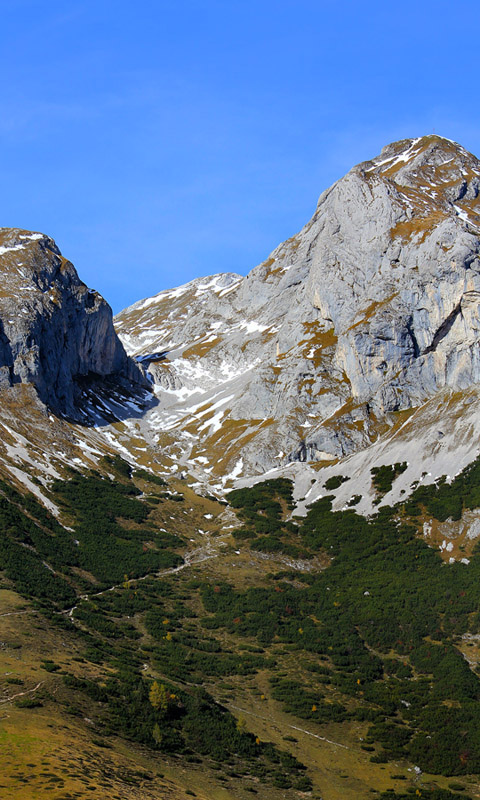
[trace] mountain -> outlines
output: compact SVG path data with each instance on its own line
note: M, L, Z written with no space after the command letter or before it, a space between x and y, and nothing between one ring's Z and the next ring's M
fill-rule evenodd
M386 464L408 463L380 503L395 503L419 481L428 484L443 475L454 476L477 457L480 424L476 410L479 397L478 323L480 162L459 145L436 135L389 144L375 159L358 165L321 196L311 221L244 278L230 273L199 279L132 305L113 320L107 303L82 283L51 239L40 234L3 228L0 258L4 290L0 299L3 429L0 465L32 491L31 475L47 486L52 470L61 475L73 460L90 468L104 455L116 453L163 476L182 474L194 488L220 495L228 488L268 476L293 478L298 511L324 493L324 483L339 475L350 479L335 486L334 508L342 508L355 497L359 511L370 514L377 500L370 473ZM33 426L18 411L28 402Z
M433 480L441 470L455 473L477 455L478 423L469 406L476 402L479 379L480 161L457 144L436 135L392 143L377 157L359 165L321 195L314 216L299 233L277 247L267 259L244 278L229 273L200 279L135 304L115 317L115 327L128 352L149 370L159 405L142 420L142 436L156 444L201 481L208 480L216 492L232 480L284 467L291 474L312 474L287 467L297 461L323 467L322 478L331 475L328 466L348 457L348 474L378 466L378 458L413 462L398 485L403 492L426 471ZM339 495L339 503L360 492L353 481ZM430 451L438 449L442 437L440 464ZM412 455L412 437L423 442ZM445 469L446 449L452 463Z
M8 481L37 495L48 508L59 513L42 489L76 463L91 468L97 466L102 456L117 452L116 446L112 449L107 428L107 422L142 414L149 405L155 405L155 399L141 367L127 355L114 330L111 309L104 299L81 281L73 265L63 257L54 241L43 234L17 229L2 228L0 232L0 399L2 410L0 418L0 472Z
M7 388L21 382L34 386L42 402L58 414L82 419L82 390L107 378L116 383L147 385L139 367L127 356L113 328L111 309L101 296L82 282L72 264L64 258L53 240L42 234L3 228L0 232L0 269L2 277L2 291L0 299L0 386Z
M310 798L317 800L399 800L427 796L434 800L472 800L480 794L480 500L478 332L479 162L456 143L432 136L390 144L377 158L361 164L321 196L313 219L245 278L230 274L202 278L137 303L113 319L106 301L86 287L49 237L23 230L1 229L0 365L0 794L3 800L48 798L223 800Z

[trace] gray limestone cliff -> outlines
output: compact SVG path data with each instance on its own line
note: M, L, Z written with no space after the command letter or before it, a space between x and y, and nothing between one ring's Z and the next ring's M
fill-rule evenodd
M116 318L117 329L128 351L138 356L162 353L152 367L166 424L174 426L178 439L185 430L185 452L192 452L187 436L194 434L203 444L206 459L222 459L222 468L240 463L244 472L260 472L293 459L320 461L339 458L369 445L384 430L395 423L395 412L417 407L443 388L459 391L480 383L480 162L459 145L436 135L397 142L385 148L378 157L357 166L321 195L314 216L299 233L275 249L267 260L244 277L229 275L201 279L132 306ZM155 425L160 429L163 417L157 415Z
M111 308L98 293L88 288L79 278L73 265L63 257L53 240L41 234L15 229L2 228L0 232L0 387L6 388L19 382L33 384L42 402L55 412L74 418L78 417L82 392L80 384L87 388L91 381L111 380L120 382L125 387L144 386L145 378L139 368L127 355L113 328Z

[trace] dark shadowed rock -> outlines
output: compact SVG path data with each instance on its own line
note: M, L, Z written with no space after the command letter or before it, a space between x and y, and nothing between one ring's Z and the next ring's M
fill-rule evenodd
M113 328L111 308L100 295L86 286L79 278L74 266L64 258L53 240L41 234L15 229L0 229L0 386L5 387L19 382L33 384L41 400L55 412L74 418L78 416L82 392L78 385L79 380L87 387L90 379L96 382L106 379L117 381L125 387L145 386L145 379L140 369L127 355Z

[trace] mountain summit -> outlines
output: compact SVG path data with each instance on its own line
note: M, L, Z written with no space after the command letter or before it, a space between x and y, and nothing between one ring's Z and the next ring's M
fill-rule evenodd
M299 233L277 247L266 260L244 277L228 274L198 280L135 304L115 317L116 329L128 352L146 364L155 383L159 405L145 421L144 434L199 474L203 468L221 477L257 473L298 460L325 464L365 448L398 424L398 412L418 407L444 390L467 390L480 382L479 340L480 260L480 162L459 145L436 135L399 141L384 148L379 156L357 166L321 195L313 217Z
M141 385L145 382L140 370L127 356L113 328L111 309L101 296L82 282L71 262L64 258L53 240L40 233L4 228L0 232L0 269L2 288L0 299L0 387L5 388L18 383L32 384L35 388L42 402L57 413L85 420L85 414L81 414L82 391L94 382L108 378L114 381Z

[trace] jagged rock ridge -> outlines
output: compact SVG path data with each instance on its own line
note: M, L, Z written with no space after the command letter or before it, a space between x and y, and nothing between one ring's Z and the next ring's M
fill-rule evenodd
M4 389L19 383L33 384L43 403L56 412L73 418L78 417L82 394L78 382L85 388L93 381L111 378L126 384L143 385L145 380L138 366L128 357L114 330L111 309L98 293L88 288L79 278L72 264L64 258L53 240L41 234L15 229L2 228L0 232L0 267L2 278L2 287L0 295L0 387Z
M244 278L230 274L199 280L131 306L116 318L116 327L127 351L146 362L155 381L160 406L145 419L144 437L168 447L190 468L206 467L215 474L259 473L294 459L328 462L365 448L396 421L395 412L417 406L445 387L461 391L480 382L479 341L480 259L480 162L458 144L434 135L392 143L377 158L359 165L321 195L313 218L298 234L276 248L268 259Z

